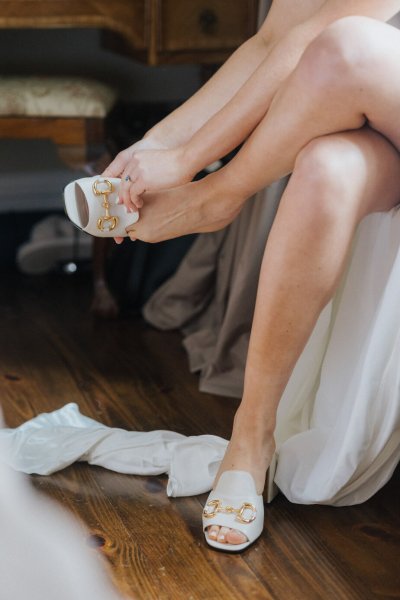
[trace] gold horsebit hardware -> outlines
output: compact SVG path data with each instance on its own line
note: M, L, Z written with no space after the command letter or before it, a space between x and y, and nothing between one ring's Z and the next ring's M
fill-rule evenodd
M113 184L107 179L101 180L98 179L93 182L92 188L94 195L98 196L102 196L103 199L102 206L105 210L105 215L100 217L97 221L97 227L100 231L104 232L105 231L109 232L115 229L119 221L118 217L110 215L109 211L110 207L108 196L113 192L114 188ZM105 184L105 189L101 189L98 185Z
M256 509L253 504L244 502L240 508L235 508L231 506L223 507L221 500L217 499L208 502L204 508L203 513L204 517L209 518L215 517L217 513L232 513L236 514L236 521L243 523L250 523L255 520L256 516ZM246 518L243 514L247 511L251 511L250 517ZM206 510L207 507L211 507L213 510Z

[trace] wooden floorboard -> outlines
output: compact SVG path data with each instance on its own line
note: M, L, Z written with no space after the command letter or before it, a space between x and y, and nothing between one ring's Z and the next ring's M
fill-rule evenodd
M372 499L362 505L342 508L293 505L280 495L266 509L266 528L261 540L242 555L228 555L211 549L204 544L201 526L201 508L206 496L170 499L166 495L166 477L143 477L123 475L77 463L49 477L32 476L35 486L67 507L88 526L83 544L104 558L111 577L122 593L132 598L162 600L266 599L279 600L359 600L400 598L400 572L399 473ZM168 429L191 435L209 433L228 437L237 401L198 392L197 376L190 374L178 332L157 332L138 319L123 318L115 322L96 321L88 313L90 287L87 276L82 274L70 278L61 275L35 279L12 276L3 279L0 294L1 326L0 363L0 398L6 422L12 428L41 412L54 410L69 402L76 402L83 413L111 426L139 430Z

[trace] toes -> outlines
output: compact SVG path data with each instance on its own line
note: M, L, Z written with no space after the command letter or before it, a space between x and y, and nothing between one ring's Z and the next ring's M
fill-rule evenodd
M217 541L221 543L226 543L226 537L229 531L230 531L228 527L226 527L222 526L221 528L220 526L219 532L217 537Z
M207 528L207 534L210 539L221 543L225 543L235 545L241 544L247 542L247 537L241 532L237 530L221 526L213 525Z
M245 534L237 530L233 529L229 529L228 534L227 532L226 539L227 543L234 545L245 543L247 540L247 538Z
M208 528L207 533L208 531L208 537L213 540L217 540L218 535L220 527L216 526L217 525L213 525L209 527Z

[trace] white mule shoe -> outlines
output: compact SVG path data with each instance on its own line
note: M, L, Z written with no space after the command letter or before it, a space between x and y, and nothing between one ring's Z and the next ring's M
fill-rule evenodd
M121 180L117 178L104 178L100 176L93 176L79 179L68 184L64 191L64 199L66 212L71 221L80 229L96 237L127 237L126 228L138 221L139 217L139 212L128 213L124 204L117 204L118 192Z
M215 489L211 491L203 511L203 529L207 543L211 546L229 552L238 552L245 549L261 535L264 523L264 507L262 495L257 494L256 487L252 476L247 471L226 471L221 474ZM207 529L212 525L223 526L240 531L247 537L247 541L241 544L233 544L223 543L210 539Z

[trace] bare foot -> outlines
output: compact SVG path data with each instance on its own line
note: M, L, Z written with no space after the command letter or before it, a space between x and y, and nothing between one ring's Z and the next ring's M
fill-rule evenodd
M254 480L258 494L262 494L265 484L267 470L272 460L275 450L275 444L273 436L269 435L255 436L253 430L247 423L245 427L235 425L233 433L224 457L222 461L214 483L215 488L222 473L228 470L238 470L250 472ZM207 529L208 535L211 540L234 545L243 543L247 541L246 536L241 532L237 530L214 525Z
M143 194L143 206L140 210L140 220L127 230L128 234L132 231L132 238L150 242L157 242L192 233L208 232L220 229L229 224L239 213L245 199L226 191L222 194L212 177L216 174L211 174L204 179L171 189Z

